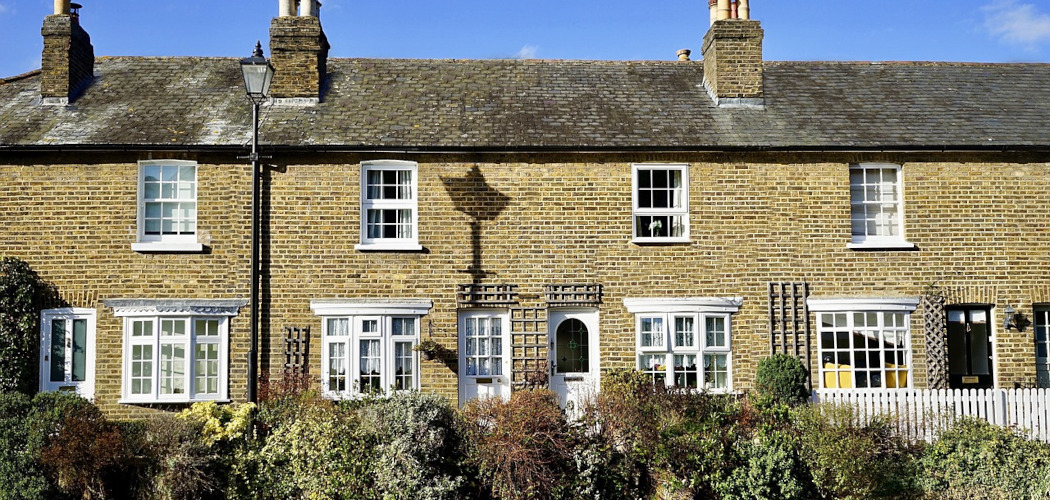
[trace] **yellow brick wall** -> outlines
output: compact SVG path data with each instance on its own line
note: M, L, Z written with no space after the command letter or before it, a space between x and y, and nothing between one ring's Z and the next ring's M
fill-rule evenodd
M133 418L147 416L156 410L144 405L120 405L123 323L101 301L118 298L210 299L247 299L249 292L248 266L250 197L250 167L200 163L198 167L200 238L208 250L198 254L139 254L129 248L136 239L136 202L139 166L135 160L74 165L72 158L62 158L58 164L32 163L0 166L0 255L24 258L44 279L55 284L63 300L73 306L97 309L96 344L96 400L105 412L115 416ZM243 307L240 315L230 320L230 397L245 400L248 309ZM230 190L236 184L249 189ZM176 158L171 154L154 158ZM196 159L179 155L178 159Z
M271 213L263 225L270 235L263 257L269 284L264 290L263 370L281 371L284 326L309 326L312 330L309 372L314 383L319 382L321 321L308 307L313 298L428 298L435 304L421 326L452 351L456 348L456 284L471 283L475 249L471 242L471 217L452 201L484 205L480 227L481 282L518 284L522 306L543 306L543 285L568 282L599 283L605 288L599 326L603 368L634 367L634 320L622 304L626 297L742 296L744 305L733 319L734 386L740 390L752 384L755 363L768 352L767 282L807 281L814 297L917 297L931 284L942 288L952 301L993 303L996 384L1005 387L1035 383L1032 330L1002 332L1000 311L1008 304L1030 316L1033 302L1047 302L1050 279L1050 231L1046 231L1048 165L1022 157L1003 158L992 155L793 155L639 154L630 155L538 155L337 155L284 160L269 181ZM246 167L218 158L188 156L200 162L199 229L210 251L203 254L142 255L129 250L134 237L137 164L128 158L82 165L66 157L60 165L33 163L0 166L0 255L23 257L71 301L99 309L97 394L107 412L121 416L148 415L150 408L119 405L121 324L100 301L109 298L245 298L248 294L249 178ZM352 248L359 241L359 164L371 158L419 161L419 252L360 252ZM850 251L849 164L857 160L903 163L905 233L915 251ZM631 242L631 164L636 161L689 163L691 243L675 245L638 245ZM231 397L243 401L248 309L231 320ZM456 398L455 362L423 361L423 389ZM921 388L927 381L921 313L912 314L913 377Z

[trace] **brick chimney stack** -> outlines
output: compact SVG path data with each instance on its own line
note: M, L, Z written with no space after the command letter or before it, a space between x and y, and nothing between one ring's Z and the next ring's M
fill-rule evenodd
M41 90L42 104L65 105L74 100L93 80L94 51L88 34L79 24L79 10L81 6L68 0L55 0L54 14L45 18L41 31L44 41L41 65Z
M709 0L712 23L703 40L702 51L704 63L704 85L718 106L760 106L764 105L762 50L763 31L759 22L748 19L750 12L747 0Z
M271 95L279 102L294 102L307 104L319 102L323 89L327 72L326 63L330 46L322 29L319 17L320 2L316 0L303 0L302 11L299 15L295 15L296 0L280 0L279 9L279 16L272 20L270 30L270 44L271 62L276 70L271 88Z

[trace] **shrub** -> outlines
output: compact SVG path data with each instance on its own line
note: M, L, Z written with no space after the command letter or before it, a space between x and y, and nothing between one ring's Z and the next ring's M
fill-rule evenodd
M398 393L387 399L372 400L361 408L363 419L375 436L375 488L389 498L448 499L460 498L466 481L462 471L463 441L455 410L446 398L434 394Z
M761 499L765 500L796 499L809 499L815 497L811 480L798 452L799 446L798 440L790 433L780 429L766 428L757 433L753 439L737 439L733 446L733 452L739 465L723 477L716 480L712 487L723 499Z
M131 464L126 452L123 436L119 428L105 419L96 406L89 404L73 404L65 405L59 402L58 408L64 407L58 425L57 431L49 436L39 455L40 462L51 475L60 490L71 497L80 496L87 498L106 498L128 489L128 485L124 483L125 475ZM44 422L50 417L45 409L43 417Z
M186 420L167 415L150 421L145 424L142 452L148 457L149 466L146 472L149 497L175 500L219 497L223 487L221 457L217 450L209 445L201 438L199 426Z
M176 417L196 426L199 430L201 438L208 447L220 442L231 442L244 438L252 422L252 414L256 407L253 403L234 405L219 405L212 401L194 403L191 407L179 413Z
M976 419L962 419L944 433L932 445L928 446L919 460L920 484L928 492L950 497L962 497L976 491L982 492L985 498L1024 499L1050 497L1050 445L1030 440L1010 429L1001 428Z
M776 353L771 356L760 360L757 367L755 384L756 400L760 405L779 404L797 405L807 402L810 395L807 387L808 371L801 361L794 357L783 353Z
M498 398L483 398L472 401L463 410L466 425L472 438L472 447L469 453L470 461L478 468L485 487L494 497L507 499L548 498L561 494L568 489L573 469L572 448L572 435L568 424L559 406L557 394L545 389L530 389L514 392L508 402Z
M287 419L268 421L269 431L265 443L256 451L249 450L255 471L242 485L242 489L255 498L350 498L361 499L380 498L374 486L375 443L373 435L363 430L358 412L315 398L303 398L294 411L286 404L282 413Z
M10 257L0 258L0 393L14 391L32 394L36 391L37 374L39 359L39 321L40 313L48 303L56 301L57 295L54 287L44 282L24 261Z
M913 461L910 452L901 439L894 434L891 421L884 418L877 418L862 425L854 417L851 406L822 405L802 406L792 412L793 426L800 436L801 456L811 475L818 492L823 498L850 499L883 498L901 498L914 493L911 483Z
M30 430L28 418L32 408L29 397L20 393L0 393L0 499L4 500L46 498L55 496L57 492L44 474L35 458L35 450L31 450L28 438Z

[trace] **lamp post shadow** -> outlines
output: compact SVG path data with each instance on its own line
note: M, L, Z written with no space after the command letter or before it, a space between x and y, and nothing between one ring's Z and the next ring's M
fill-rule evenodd
M442 177L441 180L457 211L463 212L470 217L471 241L472 256L470 266L459 271L468 274L471 278L471 283L476 285L496 274L483 269L483 254L480 241L482 222L495 220L510 203L510 198L490 185L476 164L462 177Z

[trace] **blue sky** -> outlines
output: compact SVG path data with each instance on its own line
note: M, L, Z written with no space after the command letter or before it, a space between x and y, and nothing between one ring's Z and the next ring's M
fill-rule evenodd
M335 57L604 59L611 60L674 60L676 49L691 48L698 60L701 39L708 26L706 0L323 0L321 19ZM1050 62L1050 0L751 0L752 17L761 21L765 30L764 57L768 60L912 60L987 62ZM248 56L257 38L266 46L270 19L277 14L278 0L83 0L82 23L92 37L96 55L149 55ZM0 78L38 68L42 43L40 28L44 17L51 12L54 0L0 0Z

